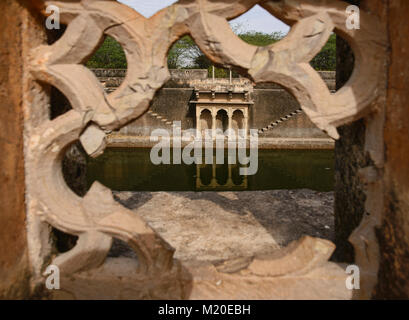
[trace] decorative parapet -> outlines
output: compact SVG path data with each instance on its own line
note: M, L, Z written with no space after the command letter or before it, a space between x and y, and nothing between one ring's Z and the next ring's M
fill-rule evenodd
M254 84L250 80L246 78L241 77L239 78L235 78L229 79L221 78L198 80L194 80L190 81L190 85L197 91L202 91L225 92L253 92Z
M200 80L204 80L208 78L208 70L206 69L169 69L170 74L172 79L174 80L185 81Z
M212 79L208 77L208 71L205 69L170 69L171 81L165 86L172 87L174 83L178 86L196 88L200 89L200 90L211 87L216 87L216 90L222 91L229 87L238 88L234 90L237 90L242 87L248 88L248 91L252 91L257 85L247 78L242 77L229 79L227 78L218 78ZM91 69L92 71L103 85L107 92L110 93L116 90L121 85L125 78L127 70L125 69ZM318 73L331 91L335 91L336 71L318 71ZM268 84L268 88L281 89L280 85Z

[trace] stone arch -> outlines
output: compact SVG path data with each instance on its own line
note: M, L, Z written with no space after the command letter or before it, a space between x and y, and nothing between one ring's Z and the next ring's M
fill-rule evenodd
M224 133L228 128L228 124L229 120L228 113L225 109L222 108L217 111L216 120L216 129L221 129Z
M202 133L204 133L204 130L209 129L209 130L212 129L212 114L210 110L208 109L202 109L200 113L200 128Z
M243 111L241 109L237 109L233 111L232 118L232 129L235 130L240 130L245 128L245 119Z

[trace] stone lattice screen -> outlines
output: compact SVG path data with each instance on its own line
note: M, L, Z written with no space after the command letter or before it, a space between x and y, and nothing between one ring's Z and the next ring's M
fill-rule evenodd
M225 262L217 266L193 261L183 262L173 259L173 249L137 215L115 202L109 189L96 182L82 199L74 194L65 183L61 170L61 160L68 146L79 140L90 155L97 155L104 151L106 134L122 126L146 112L155 93L171 77L167 68L167 53L173 43L189 33L200 48L215 64L233 68L257 83L274 82L286 88L299 102L303 110L316 125L334 138L338 138L336 127L370 115L368 147L375 164L362 172L368 182L368 216L352 237L357 253L357 263L362 269L363 288L362 297L370 296L377 270L377 257L365 254L367 248L377 246L373 230L379 219L378 191L382 188L375 173L383 164L383 145L378 130L382 123L382 110L376 107L384 89L386 34L384 24L371 14L361 11L361 30L347 30L347 3L335 0L293 0L271 1L249 0L182 0L148 19L126 6L115 1L84 0L80 1L45 1L45 5L57 5L61 10L61 22L68 25L64 35L52 45L41 45L31 50L29 58L30 81L55 86L69 99L73 109L53 120L48 119L47 91L41 87L26 106L26 160L30 257L39 283L50 254L47 224L80 238L72 250L53 257L51 263L59 266L62 274L67 276L64 289L75 298L90 297L74 279L83 279L96 297L100 281L110 283L112 297L157 298L202 298L349 297L351 293L345 289L345 267L328 261L335 247L331 242L307 237L272 256ZM318 73L308 63L324 46L333 31L348 41L355 54L355 69L348 83L336 93L331 93ZM257 4L292 27L290 33L282 40L268 47L254 47L240 40L230 28L228 21L248 11ZM105 35L109 35L121 44L127 56L128 68L125 80L115 92L107 95L93 73L83 65L101 43ZM128 242L138 255L138 267L110 264L105 260L114 237ZM133 286L124 288L122 280L124 272Z

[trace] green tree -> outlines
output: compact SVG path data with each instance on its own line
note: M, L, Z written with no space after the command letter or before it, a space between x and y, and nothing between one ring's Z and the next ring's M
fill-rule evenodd
M253 31L248 31L246 32L241 32L237 34L240 39L247 43L251 45L258 46L267 46L272 44L282 39L284 35L280 32L276 32L269 34ZM209 72L209 76L211 76L212 70L212 64L208 58L202 54L195 61L198 66L200 65L196 61L204 60L208 62L201 65L207 68ZM215 68L215 76L218 78L224 78L229 77L229 73L227 69ZM233 77L237 77L239 75L233 71Z
M323 71L335 71L336 69L336 35L332 34L329 39L325 46L323 48L314 58L311 62L312 67L316 70Z
M180 39L183 43L183 52L179 55L180 59L185 61L184 68L193 68L208 69L210 77L212 73L212 62L205 56L194 42L190 37L186 36L187 37ZM242 40L252 45L259 46L266 46L278 41L283 37L282 33L277 32L269 34L262 33L260 32L250 31L237 34ZM224 78L229 76L229 72L222 68L215 68L215 76L219 78ZM234 71L233 76L239 76Z
M99 48L87 63L86 66L90 68L95 68L118 69L127 69L127 62L125 53L119 43L111 37L107 36L100 48Z
M190 55L194 54L194 51L197 51L198 49L193 40L190 36L185 36L181 38L181 39L174 43L168 53L168 68L173 69L183 68L187 67L187 62L189 59Z
M184 36L171 47L168 54L168 67L172 69L185 68L195 68L208 69L211 77L212 69L212 63L201 51L190 36ZM123 69L127 68L127 63L125 54L120 44L112 38L108 36L100 47L86 65L91 68L114 68ZM327 43L321 51L311 62L312 67L317 70L336 70L336 35L332 34ZM278 41L284 37L283 33L277 32L269 34L253 31L249 31L243 32L233 28L236 32L238 37L249 44L257 46L268 46ZM216 77L228 77L229 72L222 68L215 68L215 73ZM235 72L233 76L238 76Z
M267 46L272 44L280 40L284 37L284 34L280 32L274 32L270 34L254 31L246 31L248 32L243 32L238 34L238 37L247 43L256 46Z

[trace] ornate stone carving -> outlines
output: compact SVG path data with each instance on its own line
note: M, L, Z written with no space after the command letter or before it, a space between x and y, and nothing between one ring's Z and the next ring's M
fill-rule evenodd
M289 90L297 99L306 113L315 124L334 138L338 137L336 127L359 118L372 111L371 104L376 98L381 86L378 74L383 72L384 56L387 41L384 26L375 16L361 11L361 31L348 30L345 25L347 4L341 1L329 0L290 0L272 1L250 0L182 0L147 19L132 9L115 1L84 0L80 1L45 1L46 5L53 4L61 8L61 21L69 26L61 39L51 46L40 46L31 51L29 69L34 79L57 87L69 100L73 109L53 120L44 119L32 123L26 145L27 181L31 214L65 232L79 236L79 241L74 249L55 258L53 262L69 274L77 273L80 278L85 276L80 272L91 268L94 275L104 271L98 267L105 259L113 237L126 241L135 249L139 259L137 280L142 276L157 280L172 275L184 286L180 297L190 297L186 288L186 274L181 271L179 262L173 259L173 249L139 217L115 202L110 191L96 182L84 198L80 198L69 189L63 178L60 167L64 150L75 141L80 140L91 155L99 154L104 148L104 132L119 128L146 111L155 93L170 77L167 67L167 53L173 42L190 33L200 48L215 64L232 67L256 82L276 82ZM216 269L212 266L188 267L197 286L197 271L205 269L203 279L209 283L218 277L230 285L222 295L214 285L206 284L193 290L192 297L229 297L227 292L237 290L236 280L247 281L245 286L261 285L259 293L247 297L277 298L281 296L273 288L286 283L292 289L280 297L302 297L302 291L317 284L312 279L318 275L333 275L325 283L335 286L339 297L347 298L350 294L345 291L342 268L327 261L333 250L333 244L317 239L306 238L283 250L279 256L255 258L226 275L223 268ZM355 70L350 80L341 90L332 95L316 71L309 65L309 61L320 51L333 31L347 39L354 51L356 60ZM251 9L256 3L293 27L286 38L270 46L261 48L246 44L235 35L228 24L229 20ZM104 35L113 36L123 47L128 60L128 70L125 80L115 92L107 95L92 72L82 65L103 40ZM142 294L137 297L162 297L157 293ZM300 284L291 276L310 281Z

